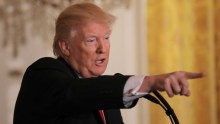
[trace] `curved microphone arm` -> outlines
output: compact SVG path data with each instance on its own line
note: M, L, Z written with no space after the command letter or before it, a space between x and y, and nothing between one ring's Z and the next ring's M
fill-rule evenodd
M173 124L179 124L178 118L177 117L175 113L171 107L165 99L161 96L159 92L155 91L153 91L153 93L156 97L153 96L149 94L144 96L144 98L148 99L148 100L161 106L165 111L167 115L170 119L172 123Z

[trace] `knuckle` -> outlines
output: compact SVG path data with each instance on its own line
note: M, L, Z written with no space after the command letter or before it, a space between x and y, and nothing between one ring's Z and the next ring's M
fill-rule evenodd
M189 87L189 83L186 81L182 81L181 83L182 87L187 88Z
M174 75L170 75L169 78L173 80L175 80L175 76Z
M175 74L177 76L183 77L185 73L182 71L176 71Z

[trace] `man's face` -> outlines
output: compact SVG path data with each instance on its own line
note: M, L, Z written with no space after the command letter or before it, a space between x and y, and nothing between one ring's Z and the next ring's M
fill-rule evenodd
M92 22L87 22L86 24L82 26L81 31L79 31L69 44L70 49L69 50L69 55L67 59L68 59L69 63L74 70L83 77L85 78L101 76L99 75L103 74L106 69L108 62L109 58L110 42L109 40L111 32L110 28L107 24Z

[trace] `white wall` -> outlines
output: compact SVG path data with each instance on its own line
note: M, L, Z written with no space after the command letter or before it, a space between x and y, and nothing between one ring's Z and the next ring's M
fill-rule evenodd
M129 9L122 7L110 11L118 18L113 28L113 33L111 39L111 50L110 61L109 65L105 74L113 74L117 72L125 74L140 75L146 74L147 67L146 66L146 43L145 18L144 14L146 10L144 5L146 5L145 0L132 0ZM1 60L0 65L0 124L12 124L14 107L15 102L20 86L22 76L27 66L37 59L43 56L52 56L52 51L50 47L43 40L39 35L34 34L30 33L31 28L27 25L26 30L27 43L23 45L19 46L19 54L17 58L13 58L12 55L11 47L9 46L0 49L0 56ZM147 110L147 105L146 101L141 100L136 107L128 110L122 110L124 120L126 124L147 124L149 120ZM19 70L21 73L21 75L14 76L10 76L10 73L14 70ZM0 32L4 31L2 27L3 25L0 19ZM0 37L0 45L2 45L2 40ZM52 36L51 33L53 32L45 32ZM53 38L48 39L52 41ZM3 0L0 0L1 4Z
M115 10L111 11L113 15L115 15L117 18L116 22L113 28L113 32L111 40L111 47L110 62L106 72L106 74L113 74L117 72L124 74L135 75L142 75L146 74L147 70L146 51L146 21L145 17L146 9L146 1L144 0L132 0L132 2L129 8L130 9L123 8L113 9ZM135 107L131 109L123 109L122 112L125 124L145 124L149 123L148 104L145 100L139 100L138 105Z

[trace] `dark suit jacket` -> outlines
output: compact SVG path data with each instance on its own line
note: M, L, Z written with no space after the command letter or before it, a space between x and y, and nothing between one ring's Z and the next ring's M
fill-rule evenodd
M106 118L107 124L122 124L123 122L119 108L125 108L122 100L123 96L123 90L125 83L129 77L129 76L116 75L112 76L102 76L94 78L79 79L75 72L71 68L62 58L55 59L47 57L48 58L42 58L37 61L30 66L29 66L24 75L18 97L16 103L14 114L14 124L102 124L102 120L98 113L98 109L104 109L105 114Z

